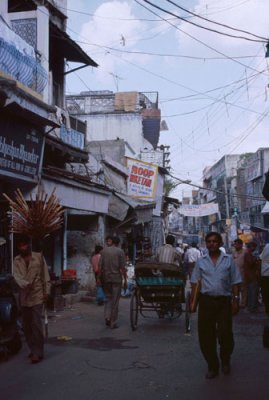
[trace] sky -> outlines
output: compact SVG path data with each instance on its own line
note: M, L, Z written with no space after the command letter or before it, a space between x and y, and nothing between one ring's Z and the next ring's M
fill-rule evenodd
M170 160L171 174L179 179L191 181L193 185L201 185L204 168L212 165L226 154L239 154L247 152L254 152L261 147L269 147L269 96L268 89L269 79L268 58L265 57L267 39L269 35L268 14L269 16L269 0L147 0L89 0L68 0L68 13L67 32L100 67L96 68L88 67L68 75L67 86L67 93L72 94L87 90L97 90L158 92L162 119L166 120L169 130L161 132L159 144L170 145ZM190 194L194 187L181 183L170 195L181 198Z

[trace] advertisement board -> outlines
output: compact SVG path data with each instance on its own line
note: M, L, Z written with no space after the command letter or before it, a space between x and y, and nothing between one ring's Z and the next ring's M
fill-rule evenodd
M154 165L138 160L127 158L127 166L129 173L127 184L127 194L132 197L137 198L153 199L155 197L157 177L158 175L158 166Z

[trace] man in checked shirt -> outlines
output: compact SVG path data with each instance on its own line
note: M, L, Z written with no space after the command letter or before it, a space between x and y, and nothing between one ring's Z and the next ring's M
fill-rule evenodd
M166 244L165 244L161 246L157 249L156 260L157 261L163 263L168 263L175 264L179 266L180 266L181 262L181 255L179 254L174 246L175 240L174 236L170 235L169 234L166 238Z

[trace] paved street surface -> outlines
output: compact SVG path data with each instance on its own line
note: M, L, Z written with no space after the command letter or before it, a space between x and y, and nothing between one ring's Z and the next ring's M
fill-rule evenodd
M206 367L199 350L197 338L196 315L192 317L192 335L185 335L184 316L172 321L155 317L150 319L139 318L137 331L132 332L129 322L129 299L123 298L120 304L120 328L113 330L105 327L103 321L103 307L90 303L77 303L63 312L52 314L49 327L49 338L46 348L46 358L41 364L31 365L27 358L28 351L25 345L19 354L8 361L0 364L0 400L59 400L63 399L96 400L158 400L169 399L173 400L216 399L265 400L269 395L269 349L263 348L262 341L263 326L266 321L262 306L258 314L252 314L242 311L234 320L234 328L236 345L232 362L232 374L228 376L219 375L216 379L209 381L205 379ZM66 336L67 342L56 338L61 336Z

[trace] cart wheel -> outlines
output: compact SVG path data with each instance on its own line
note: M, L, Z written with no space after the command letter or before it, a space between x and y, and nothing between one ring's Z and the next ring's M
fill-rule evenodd
M131 327L133 331L137 329L138 315L138 290L135 288L132 293L131 295L130 306L130 319Z
M186 296L185 305L185 333L190 333L191 329L190 328L190 304L191 294L189 290Z

